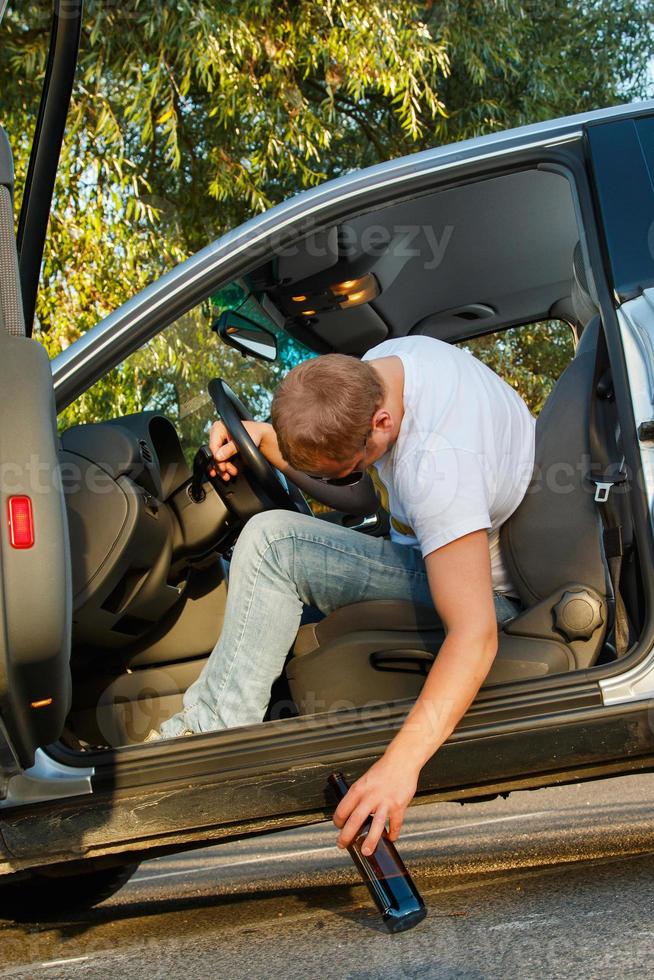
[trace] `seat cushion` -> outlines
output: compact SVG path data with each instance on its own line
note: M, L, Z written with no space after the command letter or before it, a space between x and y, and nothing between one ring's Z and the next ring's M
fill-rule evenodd
M442 623L433 607L420 606L406 600L387 600L381 599L360 602L341 607L316 623L308 624L300 628L293 650L294 655L301 656L341 636L363 630L394 630L398 631L415 630L433 630L442 628Z

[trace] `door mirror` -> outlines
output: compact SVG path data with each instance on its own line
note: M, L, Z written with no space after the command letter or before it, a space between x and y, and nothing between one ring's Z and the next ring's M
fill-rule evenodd
M255 357L265 360L274 361L277 355L277 340L274 334L270 331L244 316L232 310L225 310L214 324L212 329L217 332L223 341L243 354L250 354Z

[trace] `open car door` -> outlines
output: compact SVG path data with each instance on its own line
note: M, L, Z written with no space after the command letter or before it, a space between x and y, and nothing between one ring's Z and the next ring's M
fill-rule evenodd
M4 777L32 764L36 748L53 742L61 734L70 701L69 661L71 617L71 581L68 529L59 465L55 407L50 364L45 349L36 340L26 337L14 234L12 160L7 136L0 129L0 390L3 396L0 417L0 509L3 517L0 538L0 743L0 775Z
M78 52L82 9L80 0L74 0L63 9L63 0L55 0L50 48L19 222L20 261L14 236L12 155L6 134L0 128L0 392L2 396L0 428L0 799L9 776L32 765L36 749L59 738L70 704L71 569L67 519L59 465L55 402L49 358L41 344L31 338L32 320L48 218ZM6 5L0 0L0 21Z

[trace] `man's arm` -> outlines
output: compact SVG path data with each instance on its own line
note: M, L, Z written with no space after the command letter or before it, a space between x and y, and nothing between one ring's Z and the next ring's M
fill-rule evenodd
M388 820L391 840L398 837L407 807L415 793L420 770L451 733L473 700L490 669L497 651L497 626L493 598L487 530L478 530L456 540L429 554L425 561L433 601L446 630L446 637L420 694L403 725L382 756L352 787L335 812L334 821L341 830L337 843L342 847L349 845L368 816L375 813L363 850L366 855L373 852Z

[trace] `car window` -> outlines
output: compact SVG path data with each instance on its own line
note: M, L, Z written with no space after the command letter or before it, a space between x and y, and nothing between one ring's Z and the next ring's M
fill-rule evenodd
M461 342L457 345L468 350L491 368L518 391L534 415L538 415L556 381L574 355L574 338L570 324L559 320L547 320L488 334Z
M219 377L228 382L256 419L268 418L274 388L288 371L303 360L316 355L277 327L242 283L233 283L171 324L97 382L59 415L60 432L75 424L101 421L136 412L155 410L167 416L176 426L187 459L191 462L196 450L206 439L211 422L216 418L215 409L206 389L211 378ZM226 308L235 309L275 333L278 341L278 356L275 362L258 360L228 347L210 327L220 314Z

